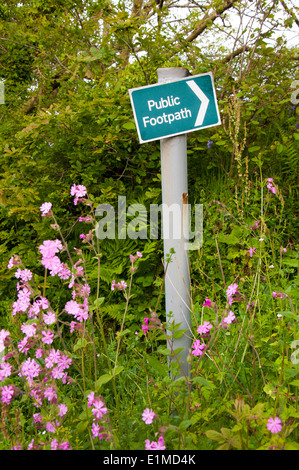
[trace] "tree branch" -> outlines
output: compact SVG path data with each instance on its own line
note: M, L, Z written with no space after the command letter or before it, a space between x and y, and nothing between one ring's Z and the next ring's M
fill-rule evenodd
M295 15L293 11L294 10L290 10L284 1L285 0L280 0L280 2L285 10L293 19L298 27L299 27L299 21Z
M221 60L222 63L226 63L231 61L232 59L241 54L244 52L249 52L252 48L246 45L242 46L226 56L222 59Z
M187 42L191 42L199 36L208 26L211 21L214 22L217 18L221 16L222 13L233 6L238 0L225 0L221 6L208 15L207 15L203 18L195 29L186 39Z

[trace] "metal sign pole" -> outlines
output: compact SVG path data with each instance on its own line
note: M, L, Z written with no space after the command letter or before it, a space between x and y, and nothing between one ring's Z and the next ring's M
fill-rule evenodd
M188 330L180 337L172 339L172 347L174 351L181 349L178 354L182 368L188 377L190 373L190 366L187 360L191 347L191 329L190 296L189 264L185 237L188 232L189 226L187 204L188 187L187 174L187 136L184 134L160 140L161 159L162 195L163 213L162 220L164 247L164 260L172 247L176 253L172 257L172 261L168 264L165 282L166 319L172 311L172 320L176 324L181 323L179 329ZM161 68L157 70L158 76L158 83L166 83L180 79L189 75L189 70L179 67Z
M5 95L4 82L0 82L0 104L5 104Z

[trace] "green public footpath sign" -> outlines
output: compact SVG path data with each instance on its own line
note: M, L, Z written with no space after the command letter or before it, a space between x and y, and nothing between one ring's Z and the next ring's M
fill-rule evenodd
M146 86L129 90L131 102L140 143L143 143L183 134L205 128L219 125L221 123L212 73L208 73L189 77L170 82Z

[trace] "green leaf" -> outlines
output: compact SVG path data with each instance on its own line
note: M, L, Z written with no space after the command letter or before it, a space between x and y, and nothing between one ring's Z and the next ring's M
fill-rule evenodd
M102 58L102 55L100 51L95 47L91 47L90 50L91 53L93 57L94 57L99 60L103 59Z
M290 385L299 386L299 380L295 380L291 382L290 381Z
M229 236L222 234L219 235L218 240L223 243L225 243L231 245L235 245L240 243L239 239L233 234L231 233Z
M94 304L89 306L89 308L92 312L93 311L98 309L100 305L102 305L105 299L105 297L101 297L99 298L95 300L94 299Z
M95 308L96 307L98 307L104 302L105 298L106 297L101 297L97 299L94 301Z
M84 338L79 338L75 345L74 346L74 352L85 347L88 343L88 341Z
M207 388L215 388L214 384L209 382L204 378L199 376L196 376L193 380L193 384L209 387Z
M194 423L191 419L188 419L184 420L180 423L179 428L183 431L184 431L189 427L193 425Z
M158 352L164 355L170 355L170 351L166 348L160 348L159 347Z
M81 421L77 424L76 429L79 434L83 433L86 429L88 426L89 422L88 420L84 421L86 420L82 421Z
M253 146L248 149L248 151L252 153L252 152L256 152L260 150L260 146Z
M118 339L119 338L122 337L131 332L131 330L129 329L125 329L125 330L117 334Z
M167 374L167 365L165 364L161 364L160 360L159 360L154 357L148 355L147 354L146 359L149 364L155 371L164 376Z
M112 380L113 376L114 375L108 374L103 374L96 382L96 390L98 390L102 387L101 386L107 383L111 380Z
M135 124L132 122L127 122L125 123L124 123L122 127L125 129L129 130L134 129L135 129Z
M89 406L87 410L85 409L79 416L80 421L81 421L87 420L92 417L92 411L90 407Z
M230 449L230 445L229 443L225 443L223 444L216 449L218 450L228 450Z
M114 374L103 374L96 382L96 390L98 391L101 387L103 385L109 382L110 381L117 375L124 370L124 367L122 366L117 366L114 372Z
M285 443L284 449L287 450L299 450L299 443L293 441Z
M224 440L224 436L220 433L216 431L212 430L209 430L205 432L205 434L209 439L218 441L220 442Z
M293 267L298 269L299 264L299 260L297 259L296 259L287 258L283 259L283 264L287 265L285 266Z
M124 370L124 367L122 366L117 366L115 370L113 376L114 374L114 377Z
M182 337L187 330L183 329L184 330L179 330L173 333L173 337L174 339L178 339Z

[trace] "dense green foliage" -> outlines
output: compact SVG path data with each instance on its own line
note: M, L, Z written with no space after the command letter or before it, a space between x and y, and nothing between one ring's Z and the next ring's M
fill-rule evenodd
M22 339L11 314L11 305L16 296L14 271L6 269L12 255L19 255L25 267L33 271L36 289L45 290L54 312L61 312L69 298L68 288L55 277L46 277L38 248L44 241L63 237L70 253L82 248L95 313L94 331L88 330L100 352L95 373L92 343L77 335L77 343L67 330L65 340L76 361L81 364L84 349L86 361L84 391L100 391L110 412L113 425L113 445L119 448L144 448L147 430L140 417L145 406L152 407L162 421L155 421L155 431L163 428L168 448L214 448L261 448L271 445L296 447L294 419L299 417L295 405L298 367L289 359L296 336L298 289L298 165L299 160L298 79L298 48L289 45L282 32L298 29L297 9L289 10L291 2L229 0L189 5L184 18L178 21L169 2L116 2L84 0L40 0L30 1L4 0L0 6L0 79L5 84L5 104L0 106L0 328L13 328L17 338ZM190 252L194 327L203 319L213 321L225 311L225 288L237 280L244 297L235 311L239 323L228 330L219 328L211 344L211 360L206 356L193 366L194 374L192 392L180 381L172 383L167 375L165 345L161 346L161 331L151 331L148 336L134 334L151 308L164 323L163 274L163 240L102 240L94 253L78 238L87 226L77 219L103 203L117 207L118 196L126 195L128 205L138 202L146 206L161 202L160 157L159 142L139 145L128 93L129 89L157 82L157 67L184 66L193 74L213 71L222 122L221 126L188 135L189 202L204 204L204 244L199 252ZM91 414L84 405L79 418L70 403L82 398L78 387L65 394L71 409L67 424L58 432L76 448L88 448L92 440L87 432ZM121 292L111 292L113 279L130 279L129 254L142 251L128 304ZM270 442L265 424L276 412L289 424L283 435ZM21 409L24 442L33 433L30 418L35 409L24 396ZM74 205L69 193L73 183L87 186L90 205ZM243 19L248 11L254 20L241 31L234 30L229 23L230 10ZM46 201L52 203L59 230L40 215L39 207ZM267 190L267 178L273 178L277 194ZM206 297L213 300L214 309L201 308ZM283 298L273 299L272 291L283 292ZM249 301L254 303L248 316L246 306ZM248 250L254 247L256 251L251 259ZM254 421L260 416L263 427ZM13 445L8 438L3 447ZM124 311L127 323L122 327ZM178 414L170 414L173 405ZM121 327L121 342L117 334Z

